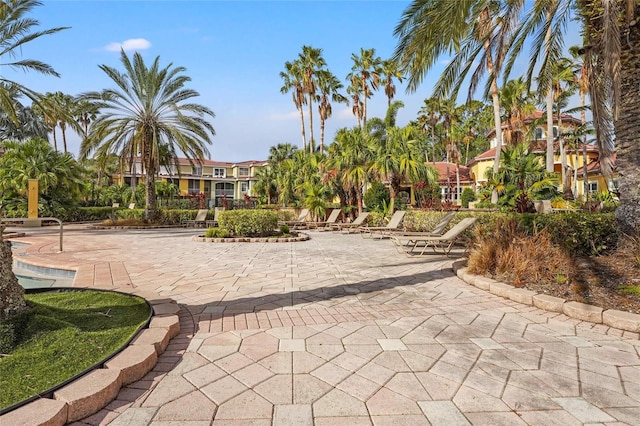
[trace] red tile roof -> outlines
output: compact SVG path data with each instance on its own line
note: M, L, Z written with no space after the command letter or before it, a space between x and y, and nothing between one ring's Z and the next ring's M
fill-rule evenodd
M456 182L456 163L438 162L429 162L428 165L433 167L437 170L439 178L438 179L439 183L447 183L447 163L449 166L449 178L451 182ZM470 176L470 171L467 166L459 165L459 175L461 183L472 183L472 180Z

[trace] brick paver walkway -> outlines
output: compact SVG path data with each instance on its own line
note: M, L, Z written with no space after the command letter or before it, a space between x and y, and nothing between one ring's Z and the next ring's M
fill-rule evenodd
M33 243L22 260L50 266L71 266L79 268L75 285L113 288L154 298L171 298L181 304L181 334L171 342L154 370L144 379L123 389L109 407L77 424L146 425L459 425L464 424L509 425L640 424L640 344L639 335L580 321L506 300L467 285L452 274L451 260L434 255L411 259L397 253L389 241L363 239L359 236L313 232L311 241L294 243L200 243L191 240L192 230L95 231L70 228L65 233L65 253L58 253L55 233L25 238Z

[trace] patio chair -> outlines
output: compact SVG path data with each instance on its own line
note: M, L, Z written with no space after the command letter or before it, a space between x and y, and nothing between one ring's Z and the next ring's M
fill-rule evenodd
M309 222L309 226L321 231L326 231L332 229L332 225L336 223L341 211L340 207L332 210L326 221L314 222Z
M362 212L355 218L353 222L337 222L331 225L331 231L337 231L345 233L350 233L356 230L364 224L366 220L370 213L368 212Z
M113 204L112 202L112 208L118 208L120 207L120 203L118 203L114 202Z
M286 225L294 229L299 229L308 227L306 219L309 214L309 209L303 208L300 213L297 219L293 221L278 221L278 225Z
M135 208L135 203L130 203L128 207L130 210L136 209Z
M447 227L453 218L456 214L456 210L449 210L442 218L434 228L430 231L414 231L410 232L404 231L393 231L392 234L395 235L406 236L415 235L422 236L429 235L436 236L444 234L444 230L448 228Z
M214 210L214 216L213 220L205 220L205 226L208 227L217 227L218 225L218 220L220 212L224 210L223 208L219 207L215 207Z
M186 220L182 221L182 224L187 227L193 226L194 228L196 227L205 226L206 224L206 217L208 213L208 209L199 209L194 220Z
M391 236L392 240L397 247L405 247L405 253L409 255L417 254L422 256L428 248L431 247L436 254L439 250L448 257L453 245L460 240L461 235L476 222L477 218L463 218L461 221L441 236L434 236L426 234L422 236L413 235L409 236ZM418 254L417 251L418 247L422 249Z
M384 238L390 236L393 232L398 230L401 223L407 211L401 210L397 210L392 216L389 222L386 226L378 227L360 226L358 230L363 238L373 238L375 234L380 236L380 238Z

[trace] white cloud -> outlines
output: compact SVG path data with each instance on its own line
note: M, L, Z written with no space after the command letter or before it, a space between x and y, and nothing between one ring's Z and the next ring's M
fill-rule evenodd
M129 39L122 42L121 43L115 42L108 44L104 49L108 51L120 51L122 48L124 51L139 50L143 50L147 49L151 47L151 43L147 40L142 38L138 38L134 39Z
M356 118L351 107L345 107L341 109L340 109L337 115L337 118L341 120L347 119L351 119L355 120Z

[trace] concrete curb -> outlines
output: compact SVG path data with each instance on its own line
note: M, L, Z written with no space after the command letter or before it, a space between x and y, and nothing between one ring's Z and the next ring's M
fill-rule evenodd
M612 309L606 310L592 305L566 300L561 298L514 287L489 278L468 273L465 266L466 260L462 259L453 263L452 268L459 278L469 284L498 296L527 305L531 305L543 310L565 314L572 318L599 324L604 324L613 328L636 333L640 332L640 314L636 314Z
M157 362L158 357L166 348L170 340L178 334L180 329L178 314L180 307L174 303L152 304L154 312L149 328L145 330L123 351L105 363L104 368L95 370L54 392L53 399L43 398L34 401L1 416L0 421L1 426L35 425L58 426L73 422L97 413L117 397L121 387L140 379L153 369Z

